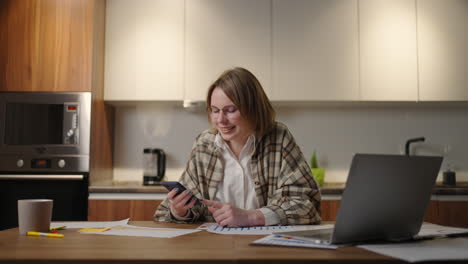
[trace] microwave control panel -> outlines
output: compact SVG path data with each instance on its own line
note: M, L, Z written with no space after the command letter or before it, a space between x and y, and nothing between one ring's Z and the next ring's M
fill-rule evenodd
M63 133L64 141L63 139L64 144L79 144L79 104L75 102L76 103L65 103L64 106L64 116L63 121L64 119L63 128Z
M0 168L2 168L0 171L7 172L5 171L14 172L20 172L24 171L31 172L75 172L80 171L85 172L89 171L89 156L47 156L41 157L34 155L24 155L22 156L5 156L0 159Z

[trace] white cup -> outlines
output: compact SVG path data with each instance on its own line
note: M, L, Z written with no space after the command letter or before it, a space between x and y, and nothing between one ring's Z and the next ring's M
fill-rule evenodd
M26 235L28 231L43 232L49 232L52 214L53 200L47 199L27 199L23 200L18 200L18 213L19 233L22 235Z

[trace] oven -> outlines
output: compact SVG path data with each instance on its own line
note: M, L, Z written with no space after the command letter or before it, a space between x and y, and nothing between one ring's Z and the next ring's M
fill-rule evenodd
M49 173L45 174L28 174L8 173L2 172L0 175L0 209L2 213L2 217L0 217L0 230L18 226L17 211L17 200L24 199L53 199L53 204L52 221L87 221L88 199L88 173L72 174L69 173L65 174Z
M90 133L91 115L91 93L87 92L77 93L41 93L19 92L0 92L0 210L2 214L0 221L0 230L17 226L17 199L54 199L52 218L55 221L80 221L87 220L89 173Z

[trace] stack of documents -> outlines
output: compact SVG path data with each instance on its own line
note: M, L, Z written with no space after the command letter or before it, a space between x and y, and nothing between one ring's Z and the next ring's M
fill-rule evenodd
M87 232L86 234L112 235L123 236L147 237L166 238L171 238L197 232L201 230L193 229L187 229L165 228L156 228L142 227L127 225L122 225L118 226L113 226L110 230L103 232Z
M428 223L424 223L417 237L422 238L427 240L414 241L399 243L368 244L364 245L359 245L358 247L380 254L410 262L429 261L464 260L468 260L468 239L457 236L468 236L468 229L442 226ZM250 244L255 245L281 246L314 248L337 249L338 245L330 245L318 244L310 240L278 234L274 234L255 241Z
M253 245L261 245L278 246L301 247L315 248L334 249L338 248L338 246L336 245L332 245L320 244L310 241L304 240L297 238L289 236L281 235L277 234L275 235L270 235L263 238L255 241L250 244Z
M129 220L129 218L118 221L78 221L56 222L52 222L50 226L51 226L51 229L58 227L63 227L64 225L67 229L78 228L110 228L114 226L123 225L127 225Z
M64 226L69 229L72 228L89 229L93 229L104 228L107 230L96 230L96 232L92 232L86 231L81 234L85 234L112 235L123 236L150 237L165 238L170 238L188 234L193 233L201 231L197 229L187 229L165 228L154 228L133 226L128 224L129 219L123 219L125 220L107 222L103 221L99 221L65 222L51 222L51 228L60 226Z

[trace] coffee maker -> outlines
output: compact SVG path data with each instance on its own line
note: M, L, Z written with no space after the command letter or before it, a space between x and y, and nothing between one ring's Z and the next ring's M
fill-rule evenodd
M165 154L163 150L158 148L144 148L143 163L144 173L143 178L143 185L159 185L163 179L165 175L165 168L166 158Z

